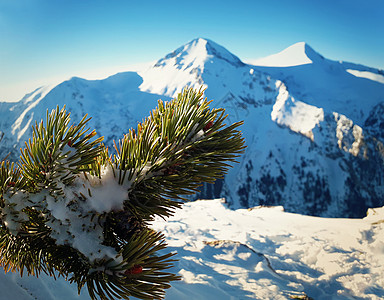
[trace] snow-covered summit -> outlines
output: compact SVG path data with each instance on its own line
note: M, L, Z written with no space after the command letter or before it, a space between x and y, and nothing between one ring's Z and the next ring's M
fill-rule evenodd
M310 64L323 59L323 57L310 47L307 43L303 42L299 42L292 45L280 52L266 57L250 61L251 64L259 66L278 67L286 67Z
M164 58L160 59L155 65L155 67L165 66L167 63L172 62L176 65L181 69L191 67L192 65L196 67L204 65L208 61L214 59L220 59L228 63L237 66L245 65L243 64L240 59L223 47L216 43L208 39L201 38L197 38L180 47L171 53L167 54Z
M168 96L173 97L180 92L182 88L188 85L197 88L205 84L205 80L203 80L202 75L208 73L214 73L218 69L238 68L246 65L240 59L223 47L208 39L201 38L197 38L180 47L159 60L151 67L139 73L143 78L144 81L140 88L145 91L160 94L164 94Z

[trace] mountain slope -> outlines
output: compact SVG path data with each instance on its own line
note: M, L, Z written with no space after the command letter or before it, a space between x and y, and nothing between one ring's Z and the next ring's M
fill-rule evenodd
M102 135L109 146L149 113L159 98L166 100L173 97L187 85L197 88L206 87L206 97L215 101L211 105L227 109L229 123L244 119L245 124L242 128L248 148L238 164L221 180L214 185L205 185L198 197L203 198L226 197L232 208L247 207L258 205L282 205L289 211L322 216L341 216L360 217L364 215L368 207L383 206L384 196L383 179L384 173L382 154L384 140L380 129L384 121L382 110L384 106L384 84L366 77L379 78L381 71L355 64L336 62L324 58L305 43L296 44L272 58L279 61L289 58L296 59L297 65L286 67L266 67L246 64L223 47L207 39L198 38L167 55L148 68L139 72L120 73L103 80L89 80L74 78L57 86L37 90L16 104L4 103L0 105L0 130L6 133L0 149L3 156L10 150L19 148L30 135L30 124L45 117L45 111L65 104L76 121L86 112L93 118L90 124Z
M52 88L40 88L25 97L18 103L8 106L2 111L3 117L0 122L0 130L5 132L3 143L0 143L0 147L18 149L32 134L31 126L37 120L46 119L46 112L60 106L66 106L67 110L71 112L72 121L78 121L86 114L93 118L89 123L89 127L96 130L99 134L105 137L104 142L111 147L114 141L122 138L129 128L134 127L157 105L157 100L161 98L168 101L168 97L146 93L139 90L142 79L136 72L127 72L114 75L103 80L88 80L74 77Z

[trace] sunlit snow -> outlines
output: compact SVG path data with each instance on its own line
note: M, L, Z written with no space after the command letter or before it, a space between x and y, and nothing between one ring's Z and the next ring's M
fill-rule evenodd
M28 117L28 112L36 106L56 85L49 85L37 89L31 94L24 98L24 102L27 103L31 102L31 103L25 111L23 111L12 126L12 134L15 134L17 131L17 141L19 141L24 134L30 127L31 122L33 119L34 115L33 111ZM27 122L23 119L28 118ZM23 124L23 121L25 125L21 125Z
M288 299L293 296L308 296L314 299L383 299L384 293L384 208L370 209L367 217L363 219L339 219L319 218L284 212L281 207L257 207L253 209L229 210L221 199L187 203L168 220L157 219L153 224L153 229L164 231L169 247L168 251L177 251L177 261L172 271L182 276L182 281L173 283L166 295L166 300L237 299ZM62 279L56 281L46 276L21 278L16 274L0 274L0 285L5 291L0 295L0 299L37 299L41 300L72 299L90 299L85 290L80 297L75 294L75 287Z
M282 82L278 81L276 83L276 87L279 88L279 93L277 97L271 113L271 119L281 125L286 126L295 132L300 133L308 137L313 141L314 137L312 130L324 120L324 113L323 109L305 103L301 101L297 101L291 96L289 94L285 86Z
M371 80L376 81L380 83L384 83L384 76L379 74L377 74L367 71L362 71L350 69L347 69L346 71L351 74L357 77L364 78Z

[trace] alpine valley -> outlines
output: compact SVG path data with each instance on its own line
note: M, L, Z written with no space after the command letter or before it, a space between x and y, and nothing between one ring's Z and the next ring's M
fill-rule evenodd
M298 43L277 54L251 63L245 63L223 47L210 40L198 38L179 48L154 63L136 71L119 73L102 80L88 80L74 77L57 85L40 87L16 103L0 102L0 130L4 135L0 145L0 159L10 153L11 160L18 159L19 149L32 135L31 125L46 118L47 110L65 106L71 113L72 121L78 121L87 113L92 119L88 125L104 137L105 144L110 147L149 113L157 104L157 99L168 100L175 96L185 87L206 88L205 95L214 100L211 105L225 108L228 114L228 123L244 119L244 124L241 128L246 140L247 148L245 153L223 179L217 181L215 185L204 185L196 198L225 198L229 206L234 209L258 206L283 206L285 211L324 217L364 217L368 208L384 206L384 164L383 160L384 124L384 72L380 70L352 63L333 61L325 58L305 43Z

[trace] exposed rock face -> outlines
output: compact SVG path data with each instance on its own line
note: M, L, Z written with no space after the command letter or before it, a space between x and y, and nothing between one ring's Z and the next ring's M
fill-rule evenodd
M374 106L364 123L364 126L369 134L382 142L384 142L384 101L383 101Z
M91 81L75 77L52 88L40 88L25 97L18 103L0 103L0 130L6 134L0 145L0 158L11 151L13 160L18 156L18 150L31 135L30 127L36 120L45 119L46 110L65 105L72 114L73 120L78 120L87 112L92 119L89 125L105 137L105 143L110 146L132 127L136 126L157 104L157 99L167 100L173 97L187 85L197 88L206 87L206 96L214 101L212 105L226 108L229 123L244 119L245 124L242 128L248 146L245 153L224 178L213 185L204 185L197 198L212 198L225 197L232 207L250 207L258 205L282 205L288 211L321 216L344 217L360 217L366 214L367 207L384 206L384 130L384 83L352 75L372 73L377 79L381 71L359 65L331 61L324 58L306 44L299 44L286 51L284 56L299 50L303 64L281 67L264 67L245 64L241 60L221 46L209 40L196 39L167 55L151 67L143 71L120 73L103 80Z

